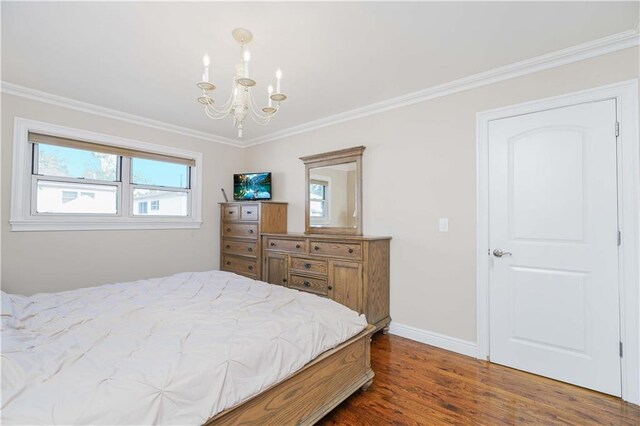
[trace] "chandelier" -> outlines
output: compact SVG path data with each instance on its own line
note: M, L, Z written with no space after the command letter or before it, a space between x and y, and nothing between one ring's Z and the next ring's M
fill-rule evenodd
M203 95L197 98L198 102L204 106L204 112L209 118L217 120L222 119L232 114L238 137L242 139L243 131L243 124L246 117L250 116L258 125L266 126L279 110L280 103L288 97L281 92L282 82L282 72L279 68L275 73L276 79L276 88L274 93L273 86L269 85L267 91L267 105L259 109L252 91L257 82L250 77L249 66L251 56L247 46L251 42L253 35L248 29L237 28L232 31L232 36L240 45L240 62L235 67L235 75L233 79L231 94L227 101L220 107L214 106L214 100L208 95L217 87L209 80L209 73L210 57L205 54L203 58L204 70L201 81L197 83L198 88L202 89Z

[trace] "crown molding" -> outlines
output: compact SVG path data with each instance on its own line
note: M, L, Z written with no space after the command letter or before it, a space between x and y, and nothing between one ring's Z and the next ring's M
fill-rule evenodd
M349 121L464 91L591 58L640 45L640 31L635 29L618 33L605 37L497 68L403 95L287 128L282 130L242 141L175 125L75 100L2 81L0 92L106 117L216 143L246 148Z
M209 133L175 125L96 105L37 90L4 81L2 81L0 91L3 93L20 97L34 100L52 105L59 106L130 123L207 141L238 147L242 147L245 145L240 141Z
M480 73L465 77L418 91L333 115L258 137L247 140L243 146L249 147L278 140L290 136L353 120L437 98L533 73L553 68L640 45L640 35L638 30L629 30L605 37L521 61Z

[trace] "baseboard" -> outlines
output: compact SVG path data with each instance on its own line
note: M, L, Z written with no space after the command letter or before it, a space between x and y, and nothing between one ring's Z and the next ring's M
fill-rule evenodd
M402 324L391 322L390 326L389 333L419 342L468 356L476 358L478 354L478 347L476 343L420 329Z

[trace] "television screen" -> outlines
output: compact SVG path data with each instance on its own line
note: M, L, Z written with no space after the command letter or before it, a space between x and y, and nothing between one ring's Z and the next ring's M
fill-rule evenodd
M272 198L271 177L271 172L264 172L260 173L256 173L234 174L234 200L238 201L249 200L268 200Z

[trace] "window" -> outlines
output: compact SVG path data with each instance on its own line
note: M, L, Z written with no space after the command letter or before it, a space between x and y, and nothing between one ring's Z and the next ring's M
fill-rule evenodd
M38 135L31 135L32 159L32 173L37 191L35 199L35 214L117 214L117 208L118 188L117 183L119 170L118 165L118 156L93 150L54 144L58 142L53 139L46 140ZM95 192L81 191L95 188ZM84 194L95 194L89 198ZM100 197L95 198L96 193L100 193Z
M310 182L309 195L310 193L310 214L311 218L324 219L328 218L328 199L327 195L329 182L313 179Z
M140 215L169 216L186 216L188 212L189 166L183 164L136 158L132 158L131 165L131 179L133 190L134 214ZM151 210L146 209L147 203L151 203ZM158 198L163 200L161 210Z
M202 154L85 132L16 118L14 146L17 152L13 175L11 224L13 230L189 228L199 227L201 214L201 188L196 187L201 177Z

